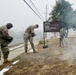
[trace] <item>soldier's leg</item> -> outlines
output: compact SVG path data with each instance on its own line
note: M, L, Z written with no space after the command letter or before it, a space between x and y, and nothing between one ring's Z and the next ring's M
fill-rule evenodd
M9 50L8 45L3 44L2 46L1 44L1 48L3 55L4 63L8 62L7 58L8 60Z
M61 45L61 36L60 38L60 47Z
M28 45L28 38L24 38L24 48L26 53L27 53Z
M60 47L61 45L61 36L60 38Z
M64 45L63 44L63 36L60 36L60 46Z
M63 37L62 39L62 47L63 45Z
M62 36L62 37L62 40L61 41L63 47L64 43L63 45L64 36Z
M33 37L30 37L29 40L34 53L36 52L35 49L33 41Z

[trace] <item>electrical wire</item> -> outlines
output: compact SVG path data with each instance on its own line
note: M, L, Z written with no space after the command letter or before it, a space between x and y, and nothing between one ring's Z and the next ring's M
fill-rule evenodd
M23 0L29 7L39 18L43 21L43 20L33 9L25 0Z
M32 1L33 0L30 0L32 4L40 15L44 20L44 18L43 17L37 8Z

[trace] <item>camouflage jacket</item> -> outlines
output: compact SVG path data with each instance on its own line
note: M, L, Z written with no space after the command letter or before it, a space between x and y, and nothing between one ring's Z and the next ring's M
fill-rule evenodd
M28 27L25 31L25 33L32 34L30 33L34 33L34 27L36 26L32 25Z
M9 38L8 29L7 28L6 25L3 26L2 27L0 27L0 34L2 35L2 37L4 37L4 38ZM1 36L0 37L1 37Z

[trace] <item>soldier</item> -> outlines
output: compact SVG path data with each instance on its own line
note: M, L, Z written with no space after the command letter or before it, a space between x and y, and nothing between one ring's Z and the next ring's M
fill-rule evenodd
M65 36L66 38L66 32L65 28L61 28L60 31L60 46L63 46L63 42ZM66 44L66 41L65 42Z
M30 43L33 50L33 53L37 52L35 50L35 49L33 41L33 37L37 34L34 33L34 29L38 28L40 26L36 24L37 25L32 25L28 27L25 31L24 36L24 42L25 46L24 44L25 50L26 54L27 53L28 45L27 47L28 43L28 39Z
M8 45L9 43L12 42L13 39L11 36L9 36L9 34L8 34L8 29L12 28L13 26L11 23L7 23L7 24L1 27L0 27L0 46L1 46L1 50L3 55L4 63L7 63L8 62L9 48L8 48ZM1 57L1 54L0 54L0 57ZM0 52L1 53L1 52Z

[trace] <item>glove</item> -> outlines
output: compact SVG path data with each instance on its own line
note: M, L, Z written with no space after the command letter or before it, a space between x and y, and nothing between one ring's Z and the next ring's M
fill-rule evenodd
M13 41L13 37L10 36L6 41L8 45L10 43Z
M5 40L5 42L1 44L1 48L3 48L7 46L8 46L8 44L12 42L13 38L13 37L10 36L9 38Z
M35 33L31 33L31 37L33 37L37 35Z

